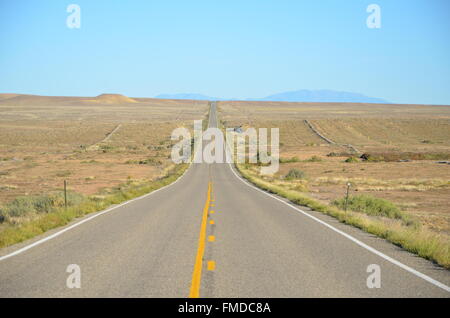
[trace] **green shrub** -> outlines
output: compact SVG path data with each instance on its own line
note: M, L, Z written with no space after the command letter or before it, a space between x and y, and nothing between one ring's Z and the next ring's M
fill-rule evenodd
M399 219L404 221L409 224L411 223L410 217L399 209L395 204L387 200L366 195L357 195L353 196L350 196L348 200L348 209L354 211L361 212L369 215L386 217L394 219ZM333 201L332 204L342 209L345 208L345 198L341 198Z
M47 195L20 196L0 208L0 214L4 220L8 217L21 217L38 213L48 213L53 212L55 208L62 207L65 205L64 200L64 194L61 192L60 192ZM67 194L68 207L79 204L85 200L84 195L69 191Z
M348 158L343 162L350 163L358 162L360 161L356 158L354 157L350 157Z
M280 158L280 163L291 163L300 162L300 159L296 156L289 158Z
M24 216L28 214L34 213L49 212L51 208L52 204L52 200L47 196L19 196L9 203L0 209L0 214L7 218L7 216L14 217L19 217Z
M79 193L72 191L67 191L67 202L68 206L73 206L78 205L85 201L86 201L86 197L83 195ZM63 207L64 205L64 192L60 191L62 192L57 192L50 195L50 196L52 200L52 205L55 207Z
M285 179L289 180L298 179L304 179L306 176L306 174L302 171L298 169L292 168L294 169L290 169L288 173L286 174Z

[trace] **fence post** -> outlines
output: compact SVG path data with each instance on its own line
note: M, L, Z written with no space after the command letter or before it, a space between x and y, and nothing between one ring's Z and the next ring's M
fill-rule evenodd
M347 211L348 201L349 195L349 191L351 184L352 183L347 183L346 199L345 200L345 211Z
M67 183L65 179L64 181L64 198L65 208L67 211Z

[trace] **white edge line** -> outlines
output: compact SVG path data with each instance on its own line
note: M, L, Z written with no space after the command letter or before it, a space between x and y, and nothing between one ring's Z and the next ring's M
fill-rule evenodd
M189 167L185 170L181 176L180 176L173 182L160 188L136 198L126 201L120 204L102 211L98 212L95 214L78 222L67 227L59 231L44 238L26 246L15 251L11 253L0 257L0 261L4 260L22 253L32 248L52 239L76 227L97 217L120 207L135 201L142 199L155 193L159 191L169 187L177 183L187 172L191 168L190 164Z
M303 214L308 217L318 222L332 230L338 233L359 245L369 251L381 257L389 262L413 274L418 277L423 279L436 286L450 293L450 287L420 272L392 258L370 246L364 243L352 236L340 230L312 215L275 196L257 187L251 183L239 176L234 170L231 164L232 163L228 163L230 168L233 173L237 178L248 186L265 194L281 202Z

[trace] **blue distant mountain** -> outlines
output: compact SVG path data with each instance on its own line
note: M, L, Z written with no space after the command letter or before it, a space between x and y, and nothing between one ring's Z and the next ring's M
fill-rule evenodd
M272 101L301 102L341 102L364 103L390 103L383 99L370 97L357 93L347 92L328 90L298 90L296 91L292 91L271 95L264 98L258 99L253 99L251 100Z
M261 98L250 98L244 100L255 101L274 101L297 102L338 102L361 103L390 103L387 101L380 98L369 97L362 94L349 92L328 90L299 90L295 91L292 91L280 93ZM235 99L226 99L208 96L200 94L181 93L179 94L162 94L155 97L155 98L168 99L183 99L206 100L237 100Z

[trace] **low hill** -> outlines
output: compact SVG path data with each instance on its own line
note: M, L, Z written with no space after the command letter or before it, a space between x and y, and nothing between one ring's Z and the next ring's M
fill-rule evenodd
M20 94L6 93L0 93L0 101L12 98L17 96Z
M81 97L59 96L43 96L39 95L17 94L0 94L0 104L14 106L57 106L74 105L105 104L109 105L116 104L121 104L138 103L138 101L123 95L117 94L104 94L94 97Z
M99 95L93 99L86 100L85 102L95 102L105 104L121 104L132 103L136 103L138 102L134 99L120 94L103 94Z

